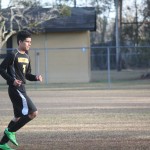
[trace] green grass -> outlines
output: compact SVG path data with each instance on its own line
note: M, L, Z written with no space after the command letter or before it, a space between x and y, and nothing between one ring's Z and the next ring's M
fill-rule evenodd
M106 81L101 81L86 83L53 83L45 84L37 83L39 84L34 83L30 83L26 84L26 88L32 90L65 90L95 90L112 89L145 89L149 89L150 87L150 79L144 80L136 80L132 79L134 80L114 80L109 83ZM0 84L0 90L7 90L7 86L8 87L6 84Z

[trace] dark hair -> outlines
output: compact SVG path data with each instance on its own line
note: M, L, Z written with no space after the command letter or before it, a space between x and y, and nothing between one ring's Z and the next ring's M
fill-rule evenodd
M23 31L19 31L17 35L17 43L19 46L19 41L22 41L23 42L26 38L30 38L31 37L31 33L26 30L21 30Z

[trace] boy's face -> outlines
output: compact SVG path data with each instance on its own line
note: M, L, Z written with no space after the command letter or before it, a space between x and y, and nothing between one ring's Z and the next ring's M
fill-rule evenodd
M19 46L22 51L28 51L30 49L31 43L31 38L27 38L23 41L19 41Z

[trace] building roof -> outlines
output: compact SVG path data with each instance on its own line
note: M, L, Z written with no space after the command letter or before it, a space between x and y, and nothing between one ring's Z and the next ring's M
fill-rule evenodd
M71 8L71 15L69 16L63 16L53 19L47 21L41 24L40 27L45 29L46 32L60 32L77 31L85 31L87 30L92 31L96 31L96 13L95 8L91 7L74 7L76 8Z
M40 32L62 32L81 31L96 31L96 12L94 7L72 7L71 10L71 15L69 16L63 16L59 15L58 17L45 21L38 25L39 29L41 29ZM35 22L34 21L35 18L35 21L37 16L42 18L42 15L49 15L51 8L48 8L37 7L33 8L35 9L31 8L27 11L27 15L32 17L34 19L31 21ZM10 18L10 8L6 8L8 9L3 9L3 14L5 18L9 18ZM29 21L22 20L22 18L20 18L19 24L21 24L25 27L27 24L28 26ZM14 30L18 30L18 25L17 21L14 21ZM9 31L10 23L9 19L6 22L6 26L8 26L8 28L7 28ZM18 9L16 9L14 13L17 13L17 10L20 10ZM17 19L19 20L19 16ZM21 10L23 10L22 8ZM27 18L26 20L28 20ZM34 28L33 29L34 31Z

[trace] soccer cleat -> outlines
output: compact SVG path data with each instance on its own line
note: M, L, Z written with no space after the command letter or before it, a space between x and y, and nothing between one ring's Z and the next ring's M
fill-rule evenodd
M9 132L7 127L4 132L9 139L14 145L18 146L18 144L16 140L15 132Z
M0 144L0 150L15 150L11 148L7 145L9 144Z

